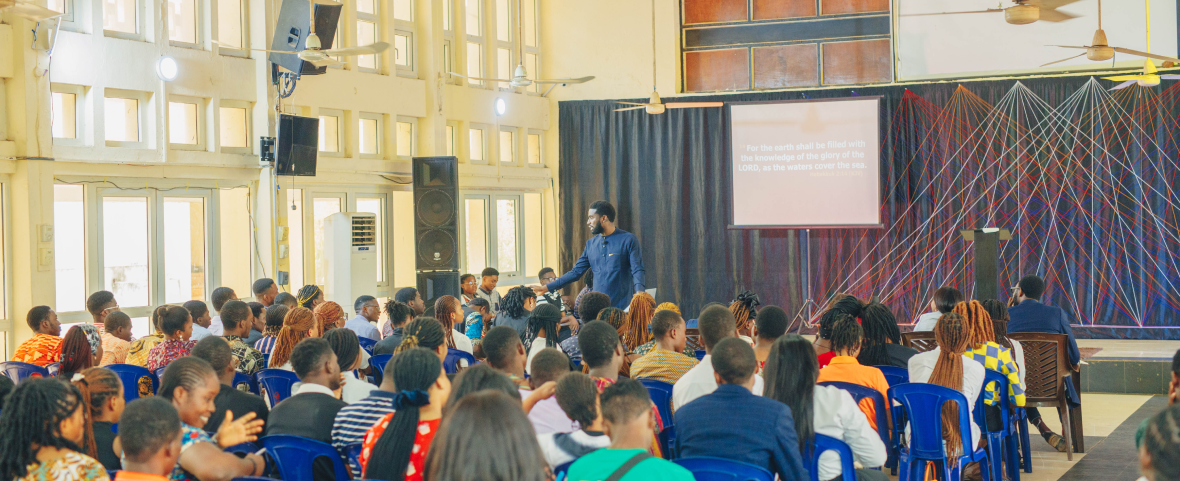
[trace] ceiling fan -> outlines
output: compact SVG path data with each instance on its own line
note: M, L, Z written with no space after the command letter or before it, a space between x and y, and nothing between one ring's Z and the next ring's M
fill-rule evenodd
M617 103L631 106L613 110L617 112L640 109L645 109L646 113L651 114L663 114L667 108L696 108L721 107L725 104L722 102L674 102L664 103L658 93L656 86L657 85L655 23L655 2L652 0L652 29L653 89L648 103L640 103L617 101Z
M56 17L62 16L65 14L29 2L14 0L0 0L0 10L1 10L32 21L37 22Z
M1005 8L1000 4L995 8L990 8L985 10L973 11L946 12L917 14L908 14L902 16L925 16L982 13L996 13L1003 12L1007 23L1015 25L1023 25L1032 23L1037 21L1060 22L1078 17L1069 13L1059 11L1056 9L1080 0L1013 0L1015 5Z
M1085 55L1089 60L1096 61L1105 61L1113 58L1116 52L1167 61L1171 62L1180 63L1180 59L1119 47L1113 47L1108 45L1106 36L1102 27L1102 23L1101 0L1098 0L1098 30L1095 31L1091 46L1075 46L1053 45L1061 48L1084 49L1084 52L1075 56L1041 65L1042 67L1070 60Z
M296 52L249 48L247 50L271 53L290 54L295 54L303 61L311 63L317 67L336 65L344 64L332 57L346 57L378 54L388 49L390 45L386 42L376 42L369 45L353 47L331 49L323 50L320 37L315 32L314 8L312 11L312 18L310 24L310 30L306 38L304 48ZM343 6L339 3L331 0L310 0L313 4L329 6ZM222 45L219 41L213 42Z
M1145 62L1143 73L1141 74L1122 75L1102 78L1107 80L1118 81L1124 81L1109 90L1119 90L1130 86L1136 84L1143 87L1152 87L1160 84L1161 79L1167 79L1171 80L1180 79L1180 75L1161 75L1157 73L1157 70L1152 60L1148 59Z

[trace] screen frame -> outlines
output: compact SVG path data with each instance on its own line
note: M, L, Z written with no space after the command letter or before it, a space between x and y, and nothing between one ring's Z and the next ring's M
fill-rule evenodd
M882 181L878 172L878 207L877 216L878 222L874 224L791 225L735 225L734 220L734 201L733 151L732 144L733 134L732 129L733 123L732 106L768 104L814 103L853 101L876 99L878 103L878 127L880 127L880 106L884 95L865 95L861 96L839 97L819 99L802 99L786 100L725 102L726 132L725 148L726 152L726 172L729 178L730 200L727 207L728 215L727 230L800 230L823 229L884 229L885 227L881 219L881 205L883 201L880 197L882 193ZM878 137L878 165L881 161L880 150L881 133L879 128Z

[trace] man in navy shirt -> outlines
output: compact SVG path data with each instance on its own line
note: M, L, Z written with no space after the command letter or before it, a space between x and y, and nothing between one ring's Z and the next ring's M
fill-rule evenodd
M594 272L594 283L591 290L607 294L616 308L625 309L629 306L633 294L645 290L644 268L637 238L632 234L616 227L616 211L610 203L605 201L596 201L590 206L587 224L594 236L587 241L584 251L572 270L544 286L534 287L534 291L540 294L557 291L580 278L589 269Z

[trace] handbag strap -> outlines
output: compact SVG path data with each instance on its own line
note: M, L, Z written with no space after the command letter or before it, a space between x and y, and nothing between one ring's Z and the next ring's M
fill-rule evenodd
M653 456L648 451L642 451L633 456L626 462L614 471L605 481L618 481L639 463Z

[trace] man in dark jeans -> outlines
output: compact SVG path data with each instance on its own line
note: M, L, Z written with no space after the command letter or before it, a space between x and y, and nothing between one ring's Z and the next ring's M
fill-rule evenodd
M1021 278L1014 293L1017 304L1009 308L1010 319L1007 326L1007 333L1043 333L1064 334L1068 336L1068 356L1074 372L1079 372L1080 354L1076 341L1072 332L1067 314L1060 307L1045 305L1039 301L1046 288L1046 280L1034 275ZM1064 438L1050 430L1043 420L1038 408L1028 407L1026 410L1029 422L1036 426L1043 438L1052 446L1060 452L1065 452L1066 448ZM1065 383L1067 390L1067 400L1071 405L1080 406L1080 397L1072 383L1068 379Z

